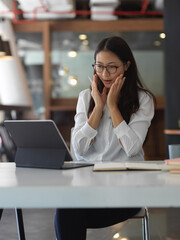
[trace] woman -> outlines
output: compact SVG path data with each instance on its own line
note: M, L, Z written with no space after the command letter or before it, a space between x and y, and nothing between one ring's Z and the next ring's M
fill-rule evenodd
M75 118L75 125L72 138L73 147L77 160L82 161L123 161L134 160L139 161L144 160L144 156L142 147L149 127L154 114L154 97L150 92L144 88L139 78L136 63L131 50L127 44L122 38L114 36L115 37L106 38L101 41L97 47L94 56L95 63L93 65L94 73L94 77L91 89L87 89L81 92L79 96ZM82 240L86 240L86 229L109 226L125 220L131 217L137 213L140 209L130 209L121 208L119 209L57 209L55 219L55 227L57 239L66 240L75 239Z

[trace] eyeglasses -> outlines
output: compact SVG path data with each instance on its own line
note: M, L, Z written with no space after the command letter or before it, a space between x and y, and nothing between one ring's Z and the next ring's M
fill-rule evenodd
M100 64L92 64L92 66L97 73L102 73L104 70L105 68L106 70L109 74L113 74L116 73L118 68L122 66L114 66L112 65L104 66Z

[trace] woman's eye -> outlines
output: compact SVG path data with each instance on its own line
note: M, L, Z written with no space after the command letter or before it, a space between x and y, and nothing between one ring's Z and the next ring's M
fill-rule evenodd
M102 70L103 66L101 65L97 65L97 68L101 68Z

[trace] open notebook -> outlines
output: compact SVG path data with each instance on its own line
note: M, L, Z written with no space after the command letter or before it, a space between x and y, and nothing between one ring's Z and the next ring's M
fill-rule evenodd
M96 171L111 171L128 170L165 170L166 168L164 161L152 161L148 162L144 161L145 162L101 162L95 163L93 170Z

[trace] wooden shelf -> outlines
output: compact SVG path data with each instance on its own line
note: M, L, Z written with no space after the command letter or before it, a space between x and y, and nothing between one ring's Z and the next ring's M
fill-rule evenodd
M51 99L51 103L49 109L51 111L75 111L76 109L77 102L77 98L62 98L58 99L58 98L56 99ZM156 106L156 110L164 110L165 105L164 96L156 96L157 105Z
M55 101L51 99L51 63L50 59L51 45L51 41L50 37L51 35L51 31L71 31L78 32L76 31L82 32L80 31L87 32L98 32L107 31L111 32L116 31L128 31L126 32L135 31L164 31L164 22L163 18L130 18L128 19L121 19L113 21L93 21L88 19L84 19L80 20L79 19L63 20L37 21L32 23L18 24L13 25L15 32L38 32L42 33L43 37L43 44L45 56L45 62L43 67L45 100L46 118L50 118L50 111L74 111L76 107L77 99L72 102L59 101ZM164 101L163 97L158 97L157 104L157 109L164 109Z
M27 106L13 105L4 105L0 104L0 110L5 111L13 111L11 110L20 111L24 111L31 110L31 106Z
M164 132L165 134L174 135L180 135L180 129L165 129Z
M163 31L164 27L164 23L163 18L139 18L133 19L135 18L131 18L129 19L121 19L113 21L95 21L89 20L83 19L85 20L80 20L76 19L72 20L41 21L37 21L32 23L18 24L14 24L14 30L17 32L43 32L46 25L47 26L49 27L51 31L83 31L87 32L96 31L98 32L103 31Z
M77 109L73 106L68 106L64 105L66 106L50 106L49 109L51 111L74 111Z
M83 31L87 32L95 31L99 32L106 31L160 31L164 29L163 20L162 18L156 18L150 19L146 18L136 19L130 18L132 19L121 19L113 21L102 21L82 20L76 20L56 22L53 21L49 22L52 30L55 31Z
M164 110L165 106L165 101L164 96L156 96L157 105L156 108L158 110Z
M59 99L52 99L51 94L52 85L51 74L51 55L50 57L51 49L51 31L89 32L123 32L160 31L164 31L164 22L163 18L132 18L124 19L123 18L118 20L112 21L93 21L88 19L84 19L80 20L79 19L48 21L37 21L32 23L18 24L14 24L14 28L15 32L33 33L42 33L43 40L44 60L43 70L44 92L44 98L46 113L46 119L50 119L55 113L59 111L61 116L61 120L66 121L59 124L59 128L65 140L69 142L70 136L70 130L74 123L73 120L73 116L76 110L77 98ZM144 145L146 159L161 159L165 158L165 151L164 122L164 107L165 105L163 96L159 96L155 98L157 99L156 113L151 125L146 141Z
M49 110L52 111L75 111L76 109L77 102L77 98L61 98L59 99L51 99L50 107Z

